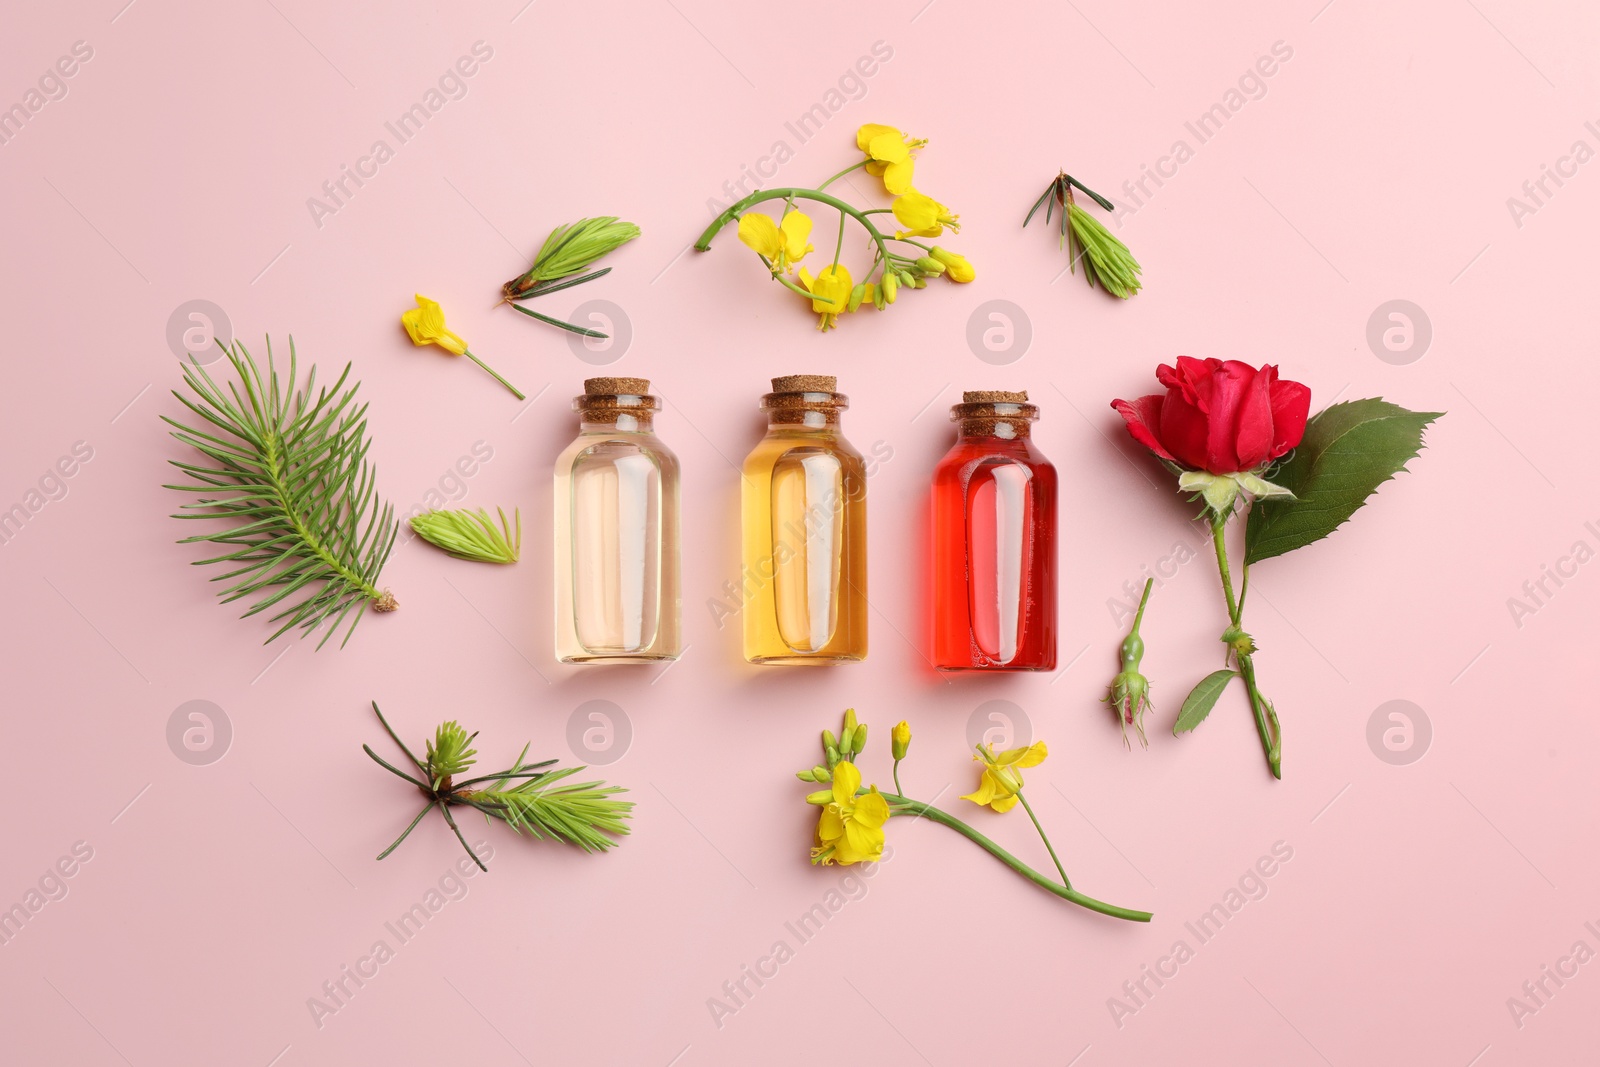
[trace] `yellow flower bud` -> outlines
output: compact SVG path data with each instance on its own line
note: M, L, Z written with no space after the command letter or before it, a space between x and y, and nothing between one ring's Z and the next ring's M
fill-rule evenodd
M852 752L858 754L863 751L866 743L868 728L867 724L860 724L856 729L853 736L852 745Z
M915 262L917 267L926 274L933 276L939 276L946 270L945 265L936 258L929 256L919 257Z
M933 258L943 264L946 268L945 275L951 282L964 283L971 282L975 277L975 271L969 261L964 257L935 246L931 254Z
M833 798L833 789L814 791L806 796L806 803L814 805L826 805L832 802Z
M897 275L893 273L885 273L883 280L882 290L885 302L892 305L896 299L899 282Z
M905 759L911 738L911 732L908 722L903 720L892 729L891 737L893 758L898 761Z
M867 287L865 283L858 283L851 291L847 306L848 311L853 312L858 310L866 295Z

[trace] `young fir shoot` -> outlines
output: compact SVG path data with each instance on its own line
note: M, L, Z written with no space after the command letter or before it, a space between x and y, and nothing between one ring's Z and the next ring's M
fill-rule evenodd
M411 528L426 541L460 559L501 564L515 563L519 559L521 536L520 510L514 510L515 526L508 522L501 508L497 508L501 525L497 528L486 511L480 508L475 511L464 510L434 510L410 519Z
M500 819L517 832L574 844L588 853L602 852L620 843L614 838L630 833L626 823L634 803L615 799L613 795L627 790L597 781L574 783L564 779L587 768L576 766L546 771L558 760L524 763L528 745L508 770L459 779L476 763L476 752L471 745L477 734L468 734L454 720L440 724L425 750L426 758L419 760L391 728L374 701L372 707L385 731L405 755L412 773L393 766L364 744L363 749L376 763L415 786L428 802L396 839L376 859L385 859L435 807L481 869L488 869L469 845L451 812L452 807L471 807L490 819Z
M196 565L224 564L228 569L211 581L232 583L219 590L224 603L256 597L244 617L277 608L270 621L281 624L267 639L268 643L295 626L308 634L327 625L318 649L350 618L343 645L369 606L380 613L397 609L395 598L376 584L399 531L391 506L375 493L376 470L367 460L366 405L354 401L359 382L347 387L349 364L331 387L317 388L315 366L300 386L292 338L286 378L280 378L268 341L265 372L241 343L223 350L237 377L223 389L200 364L191 360L184 368L184 382L191 394L172 392L198 419L199 430L162 415L176 439L194 447L204 459L194 463L170 461L193 481L165 488L201 495L174 518L224 520L217 528L182 539L179 543L209 542L226 547L223 554L197 561Z
M640 235L640 229L634 224L607 216L582 219L575 223L558 227L549 234L527 271L502 286L503 302L508 303L516 310L538 320L583 336L606 339L608 334L550 317L521 306L516 302L552 293L599 278L609 272L610 268L580 274L599 259Z
M1075 203L1074 188L1088 195L1105 210L1114 211L1115 205L1062 171L1050 184L1033 206L1024 222L1025 228L1040 206L1046 206L1048 224L1055 209L1060 208L1060 243L1069 252L1069 268L1075 273L1079 261L1083 263L1085 280L1091 289L1097 282L1107 293L1126 300L1143 287L1138 275L1143 271L1126 246L1106 229L1097 219Z

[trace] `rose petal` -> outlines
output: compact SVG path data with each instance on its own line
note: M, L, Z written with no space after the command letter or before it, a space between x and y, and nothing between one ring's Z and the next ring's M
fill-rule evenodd
M1234 437L1234 451L1240 471L1253 469L1270 459L1273 440L1273 419L1271 405L1271 389L1277 378L1277 367L1267 365L1252 373L1242 395L1236 417L1236 429Z
M1207 468L1207 417L1197 403L1199 398L1188 384L1175 377L1160 408L1159 434L1160 440L1179 462L1194 468Z
M1256 375L1255 369L1239 361L1206 360L1209 375L1195 382L1195 388L1200 400L1200 408L1206 416L1206 461L1203 468L1213 473L1231 473L1240 469L1236 445L1240 409L1251 381Z
M1124 419L1132 437L1159 457L1168 460L1176 459L1160 442L1157 430L1159 426L1164 398L1161 394L1151 394L1139 398L1134 401L1114 400L1111 405Z
M1309 409L1310 389L1299 382L1280 380L1274 383L1270 399L1273 419L1273 439L1270 459L1276 459L1297 446L1303 440Z

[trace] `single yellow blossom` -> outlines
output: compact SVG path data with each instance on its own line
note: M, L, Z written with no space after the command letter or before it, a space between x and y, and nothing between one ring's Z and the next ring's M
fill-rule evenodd
M402 315L402 325L413 343L418 346L435 345L455 356L465 355L498 381L519 400L525 399L524 394L470 351L465 340L447 328L442 310L438 303L420 294L414 294L418 307L405 311Z
M888 803L875 787L862 796L855 795L861 783L860 773L852 762L842 760L834 767L831 796L820 817L817 832L818 845L812 849L812 861L827 864L849 865L860 862L875 862L882 858L885 836L882 828L891 815Z
M467 341L447 328L442 310L438 303L420 294L415 294L417 307L403 312L402 324L413 343L418 346L435 344L451 354L459 356L467 352Z
M854 281L844 264L829 264L814 277L803 267L799 273L800 284L812 297L812 309L820 315L819 329L825 331L834 327L838 315L846 312Z
M741 217L738 226L738 235L740 240L767 260L774 274L785 273L815 247L807 242L814 223L801 211L793 210L786 213L780 223L774 223L770 216L760 212L750 212Z
M858 148L870 159L865 168L869 174L882 177L886 189L890 194L899 195L910 189L914 165L910 154L911 150L922 146L926 141L909 138L896 128L878 124L865 124L859 128L857 136Z
M893 213L902 226L907 227L897 233L900 239L912 236L939 237L946 226L959 233L959 215L953 214L950 208L913 189L908 189L905 194L898 197L893 204Z
M931 252L932 258L943 264L945 268L944 276L953 282L962 283L971 282L975 277L975 269L965 257L948 251L936 245Z
M990 745L981 745L974 759L984 764L977 790L963 797L981 806L987 805L1000 814L1007 811L1017 804L1017 794L1024 784L1020 769L1041 764L1048 754L1044 741L1038 741L1029 746L1014 748L996 755Z

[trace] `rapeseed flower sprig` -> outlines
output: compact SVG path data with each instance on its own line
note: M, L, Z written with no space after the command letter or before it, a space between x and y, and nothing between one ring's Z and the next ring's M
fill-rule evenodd
M1061 877L1059 881L1035 870L965 822L929 804L904 795L898 779L899 764L907 757L912 736L909 723L902 721L889 733L895 792L881 792L876 785L865 786L857 761L865 749L868 729L849 708L838 734L826 729L821 732L822 763L795 772L798 780L827 786L807 794L806 802L822 808L810 852L812 864L841 865L881 861L885 847L885 825L895 816L921 816L961 833L1019 874L1055 895L1092 911L1131 921L1149 922L1152 914L1106 903L1074 890L1061 862L1023 793L1022 769L1039 766L1049 755L1043 741L996 753L991 745L976 746L974 759L982 765L976 790L962 798L1001 814L1020 804L1025 809Z
M757 254L772 279L810 302L821 331L833 329L842 317L868 306L882 311L895 304L902 290L926 288L928 279L941 277L960 285L975 279L975 269L965 257L917 238L939 238L946 228L959 233L959 214L912 185L917 153L928 143L887 125L865 124L857 132L857 146L863 157L813 188L791 187L753 192L717 216L695 244L696 251L706 251L717 233L736 219L739 240ZM802 200L832 208L839 213L839 228L832 260L815 272L800 262L817 249L809 242L815 223L799 204ZM859 209L825 190L833 183L858 170L881 178L885 191L895 198L889 208ZM858 278L842 260L846 229L852 220L865 231L873 259ZM768 201L782 203L777 219L751 208ZM893 215L900 228L891 231L879 228L872 216Z

